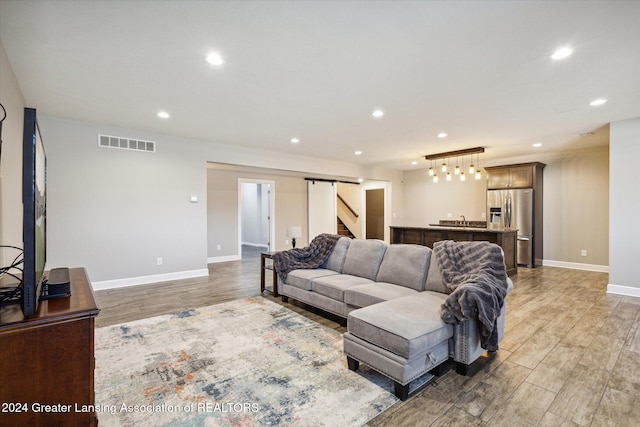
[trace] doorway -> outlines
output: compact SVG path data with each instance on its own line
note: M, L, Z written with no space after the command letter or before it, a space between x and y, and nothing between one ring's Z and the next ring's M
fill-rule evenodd
M371 189L365 190L366 216L366 231L365 235L366 239L375 239L384 240L385 201L385 190L381 188L379 189Z
M239 201L239 225L238 236L241 259L258 259L261 252L272 252L272 237L274 233L273 229L275 224L273 199L274 195L274 181L239 179L240 196Z

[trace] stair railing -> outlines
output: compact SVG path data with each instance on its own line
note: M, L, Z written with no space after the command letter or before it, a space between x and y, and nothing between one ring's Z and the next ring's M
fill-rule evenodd
M338 200L342 202L352 215L354 215L357 219L359 216L351 206L338 194L337 195Z

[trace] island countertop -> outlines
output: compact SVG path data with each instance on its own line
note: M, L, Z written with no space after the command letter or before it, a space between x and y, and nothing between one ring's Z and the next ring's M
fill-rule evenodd
M397 227L391 226L391 228L409 228L431 230L440 230L463 231L467 231L483 233L514 233L518 231L517 229L494 228L478 227L452 226L444 225L429 224L431 225L424 227Z

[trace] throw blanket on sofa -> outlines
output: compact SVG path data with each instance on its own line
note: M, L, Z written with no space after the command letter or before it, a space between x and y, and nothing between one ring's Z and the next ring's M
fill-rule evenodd
M273 256L273 262L277 273L283 282L286 280L288 273L296 269L312 269L320 267L328 258L336 243L342 236L338 235L324 233L319 235L314 238L308 247L302 248L296 248L276 253Z
M498 245L487 242L465 242L441 241L434 244L433 253L439 264L444 284L453 291L442 306L440 314L442 319L445 323L458 323L465 319L477 319L480 323L480 339L482 348L489 351L497 351L498 345L497 317L499 317L508 288L506 271L502 250Z

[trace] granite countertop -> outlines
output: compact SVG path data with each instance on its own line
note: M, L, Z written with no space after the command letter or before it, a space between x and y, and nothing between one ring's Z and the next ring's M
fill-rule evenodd
M427 227L415 227L417 228L421 228L429 230L436 230L459 231L467 231L477 233L491 233L502 234L506 233L517 232L517 229L506 229L502 228L496 229L488 229L485 227L470 227L458 226L436 225L430 225Z

